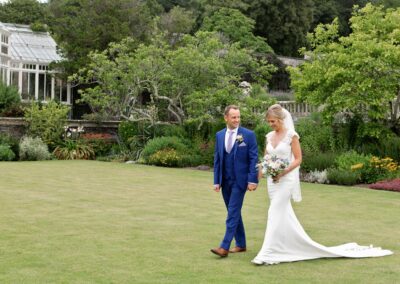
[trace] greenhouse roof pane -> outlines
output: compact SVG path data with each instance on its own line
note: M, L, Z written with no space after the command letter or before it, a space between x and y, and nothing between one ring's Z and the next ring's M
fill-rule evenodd
M11 59L20 61L35 62L40 63L47 64L53 61L60 61L62 58L57 53L56 49L57 45L53 39L48 33L40 32L33 32L28 26L24 25L19 25L6 23L2 23L1 28L6 29L10 34L10 39L9 44L11 52Z

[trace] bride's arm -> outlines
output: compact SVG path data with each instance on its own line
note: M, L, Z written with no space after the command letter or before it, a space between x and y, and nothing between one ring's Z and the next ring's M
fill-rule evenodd
M299 139L297 136L293 136L291 146L294 159L291 163L285 170L283 174L284 175L288 173L299 166L301 166L300 165L302 161L302 154Z
M291 146L294 159L286 169L281 173L277 176L272 179L275 181L279 181L279 179L290 172L301 164L302 160L302 156L300 144L299 139L297 136L293 136Z

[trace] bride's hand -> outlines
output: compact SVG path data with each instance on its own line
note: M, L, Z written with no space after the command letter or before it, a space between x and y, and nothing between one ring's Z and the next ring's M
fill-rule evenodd
M278 183L281 177L283 177L285 175L285 171L272 178L274 183Z

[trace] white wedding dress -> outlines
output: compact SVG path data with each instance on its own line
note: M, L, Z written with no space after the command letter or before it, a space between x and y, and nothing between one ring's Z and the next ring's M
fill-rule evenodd
M326 247L313 241L304 230L298 220L293 210L290 199L292 196L295 201L301 201L300 188L296 189L299 185L298 178L299 173L297 168L281 178L278 183L274 183L270 177L267 178L268 193L270 200L270 206L268 212L268 216L267 225L264 242L261 249L252 262L256 264L276 264L282 262L290 262L321 258L328 258L347 257L352 258L377 257L394 254L389 250L384 250L380 248L369 246L360 246L355 243L349 243L333 247ZM267 152L280 158L292 160L291 143L293 136L299 136L293 129L289 129L285 136L275 148L271 144L270 138L273 132L267 133Z

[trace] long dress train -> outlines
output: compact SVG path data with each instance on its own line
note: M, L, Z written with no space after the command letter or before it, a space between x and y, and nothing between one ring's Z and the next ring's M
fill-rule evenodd
M326 247L312 240L303 229L294 212L290 200L292 194L292 190L296 185L296 175L298 175L298 169L295 169L280 179L279 183L274 183L270 177L267 178L268 193L270 200L270 206L268 213L267 227L263 244L261 249L252 262L256 264L276 264L282 262L289 262L321 258L328 258L345 257L352 258L377 257L394 254L392 251L370 246L361 246L356 243L349 243L332 247ZM267 136L267 149L268 153L283 158L291 160L292 156L291 147L291 141L293 136L299 136L294 130L288 130L283 140L274 148L270 142L271 132Z

